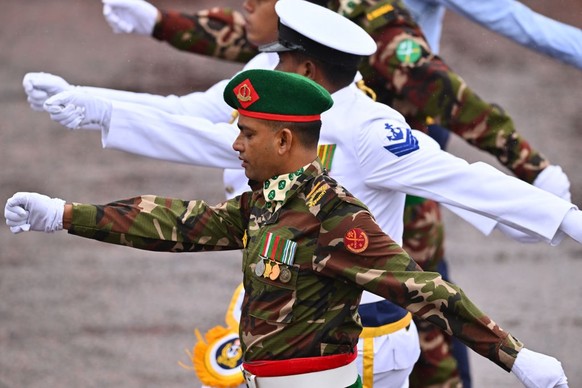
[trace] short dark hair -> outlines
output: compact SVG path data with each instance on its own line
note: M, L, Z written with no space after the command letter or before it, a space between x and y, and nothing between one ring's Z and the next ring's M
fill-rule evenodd
M305 122L295 122L273 121L267 121L269 126L271 126L274 131L284 128L289 128L295 134L302 145L307 148L316 148L319 141L320 132L322 124L321 120Z
M301 50L295 50L288 53L294 55L299 62L307 60L315 62L319 69L323 69L326 80L332 84L335 87L339 89L348 86L353 82L358 70L358 66L344 66L318 59Z
M308 0L308 2L316 4L323 7L328 7L329 0Z

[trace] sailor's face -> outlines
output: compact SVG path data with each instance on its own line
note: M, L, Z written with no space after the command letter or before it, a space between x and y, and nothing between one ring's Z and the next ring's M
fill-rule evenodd
M275 5L278 0L245 0L243 3L245 22L246 37L248 41L257 46L267 44L276 41L278 38L278 17L275 11Z

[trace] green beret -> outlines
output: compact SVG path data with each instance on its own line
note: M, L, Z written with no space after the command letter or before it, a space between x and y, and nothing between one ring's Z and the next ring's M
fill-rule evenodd
M301 75L273 70L254 69L241 72L231 79L224 91L223 96L226 103L238 111L240 115L267 120L295 122L319 121L321 113L327 110L334 104L329 92L315 82Z

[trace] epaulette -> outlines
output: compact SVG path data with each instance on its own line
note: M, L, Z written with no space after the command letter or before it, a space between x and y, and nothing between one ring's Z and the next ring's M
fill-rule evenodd
M336 181L325 173L318 176L311 181L311 186L306 195L305 199L306 205L311 213L315 215L317 218L322 219L334 209L338 206L347 203L367 210L367 207Z

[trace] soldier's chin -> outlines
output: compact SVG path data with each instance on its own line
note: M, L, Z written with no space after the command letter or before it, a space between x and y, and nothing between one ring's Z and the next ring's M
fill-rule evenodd
M259 181L255 175L246 168L245 169L245 175L249 180L250 181Z

